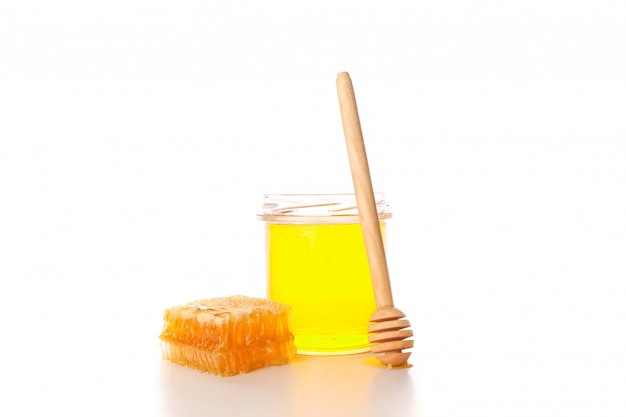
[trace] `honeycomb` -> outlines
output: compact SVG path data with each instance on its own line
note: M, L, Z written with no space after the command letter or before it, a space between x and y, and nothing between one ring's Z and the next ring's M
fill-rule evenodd
M266 366L286 364L295 353L294 339L291 326L291 308L287 305L265 299L242 296L231 296L196 301L166 309L164 315L164 326L160 337L164 359L202 371L222 376L231 376L251 371Z

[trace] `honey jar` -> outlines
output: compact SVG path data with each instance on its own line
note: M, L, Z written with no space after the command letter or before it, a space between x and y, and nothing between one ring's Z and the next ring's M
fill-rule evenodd
M370 350L367 329L370 317L376 308L364 243L354 194L265 194L262 209L258 216L265 224L266 261L267 271L267 295L269 299L290 305L292 309L293 327L296 348L299 354L312 355L341 355L365 352ZM382 193L375 193L376 201L383 239L385 236L386 222L392 215Z

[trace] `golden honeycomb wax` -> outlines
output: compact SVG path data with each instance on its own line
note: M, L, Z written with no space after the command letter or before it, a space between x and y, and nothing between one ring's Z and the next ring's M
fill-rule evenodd
M287 306L270 300L243 296L230 296L199 300L166 309L164 315L164 326L160 336L164 358L175 363L221 376L230 376L248 372L266 366L287 364L295 351L291 329L291 309Z
M338 355L365 352L370 349L367 329L370 317L376 308L364 243L355 205L350 204L353 195L283 196L279 198L294 199L298 201L282 201L273 210L272 218L266 217L267 294L270 299L291 306L292 312L294 341L299 354L320 355ZM381 219L381 227L384 236L386 225Z

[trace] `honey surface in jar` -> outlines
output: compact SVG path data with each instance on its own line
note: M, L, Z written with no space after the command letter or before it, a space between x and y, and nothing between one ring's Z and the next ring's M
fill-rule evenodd
M291 306L293 310L293 329L297 351L301 354L322 355L352 354L368 351L370 347L367 329L370 317L376 308L367 259L360 223L319 224L270 224L266 225L268 281L268 298ZM380 224L384 235L385 223Z

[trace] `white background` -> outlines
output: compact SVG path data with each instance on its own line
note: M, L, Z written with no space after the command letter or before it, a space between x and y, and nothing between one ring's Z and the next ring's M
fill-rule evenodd
M625 416L626 412L626 8L623 0L535 1L229 1L0 1L0 414L9 416L60 415L228 415ZM375 188L386 193L395 215L389 226L389 260L396 304L410 316L416 343L409 370L385 372L352 358L307 360L234 378L216 378L161 362L158 341L165 307L200 298L239 293L264 297L263 226L254 218L265 192L350 192L351 184L334 82L338 71L349 71L354 82Z

